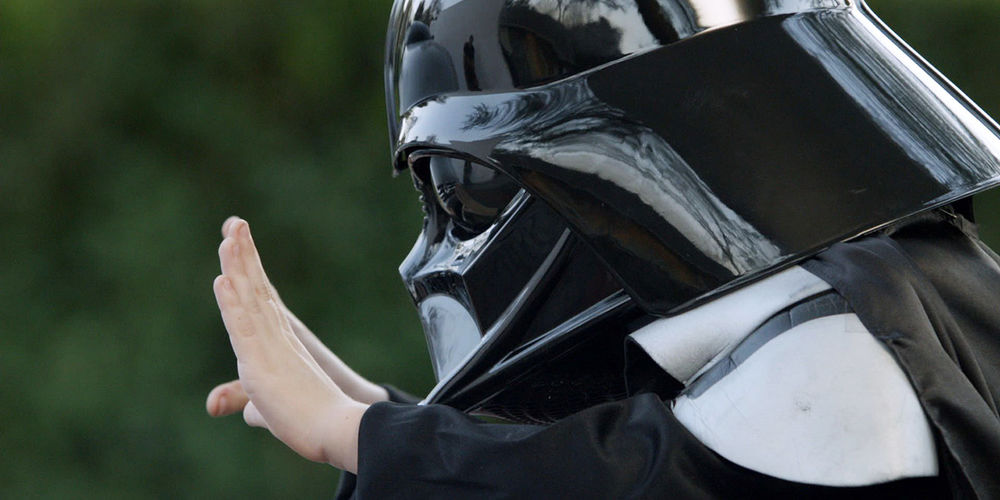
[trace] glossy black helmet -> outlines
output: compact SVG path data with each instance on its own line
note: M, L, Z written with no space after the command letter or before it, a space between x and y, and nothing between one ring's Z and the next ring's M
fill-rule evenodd
M421 313L439 383L427 400L529 420L549 420L599 401L623 396L621 341L632 329L653 317L673 314L806 258L833 244L996 185L1000 176L1000 141L996 124L878 20L862 1L842 0L396 0L391 16L387 45L386 87L393 158L396 170L410 169L428 211L422 234L400 270Z

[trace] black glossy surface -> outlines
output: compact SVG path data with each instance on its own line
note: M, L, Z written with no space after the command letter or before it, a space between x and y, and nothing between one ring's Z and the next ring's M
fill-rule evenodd
M421 302L436 294L450 296L474 318L483 337L477 346L461 334L465 359L436 347L439 329L430 328L429 338L441 381L428 400L467 408L504 408L500 401L518 399L504 383L519 377L521 387L565 379L565 370L544 367L578 365L581 372L611 372L614 368L582 366L618 329L604 319L623 313L634 321L675 313L810 256L830 245L990 187L1000 180L1000 141L995 123L875 19L863 3L830 0L569 2L521 0L410 1L397 1L389 33L386 87L396 169L429 154L454 158L436 174L415 172L429 206L424 232L401 271L425 317L434 312ZM431 186L446 185L466 159L499 170L525 189L493 224L489 215L465 222L454 199L442 199ZM598 276L592 292L559 296L564 286L589 289L564 269L572 262L583 276ZM546 316L545 325L528 320Z
M420 312L436 374L441 382L432 395L432 400L443 400L469 409L499 390L495 383L509 382L511 378L492 378L486 373L525 345L549 336L569 318L587 310L620 291L620 286L603 268L593 253L568 230L564 221L545 204L525 193L520 193L494 224L483 233L464 239L465 231L456 231L456 220L445 215L444 207L429 196L435 187L419 179L427 174L417 176L418 186L424 190L428 214L421 237L399 269ZM507 364L515 367L513 372L521 374L531 371L533 360L508 359ZM583 342L585 336L568 340L567 347ZM619 307L623 304L620 298L614 303Z
M493 169L465 160L440 156L435 156L428 159L428 171L437 203L464 233L466 238L477 235L489 227L520 190L520 186L507 176Z
M740 282L812 254L831 243L993 185L1000 174L999 145L995 125L888 36L863 12L856 9L834 9L762 18L730 28L711 31L566 80L523 91L445 95L416 105L404 115L397 150L433 146L472 156L505 172L552 206L587 240L645 309L661 315L675 311Z
M535 86L584 71L628 55L675 42L706 31L762 17L819 9L842 8L849 4L846 0L599 0L568 1L535 0L400 0L394 4L388 32L386 80L391 136L397 137L399 114L422 99L452 92L500 91Z

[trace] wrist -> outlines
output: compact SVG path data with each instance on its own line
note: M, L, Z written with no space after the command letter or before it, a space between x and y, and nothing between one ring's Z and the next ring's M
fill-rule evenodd
M359 432L362 418L369 405L355 401L335 405L331 410L327 421L319 423L322 427L328 429L327 438L323 440L323 447L322 454L324 461L337 468L352 473L357 473Z

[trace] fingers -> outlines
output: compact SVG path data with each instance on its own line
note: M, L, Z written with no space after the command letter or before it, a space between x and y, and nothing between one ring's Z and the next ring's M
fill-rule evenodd
M235 216L231 216L225 220L222 226L222 234L223 238L236 237L234 230L239 222L246 222L239 217ZM282 302L281 299L273 285L272 285L268 279L267 283L272 299L284 313L291 314Z
M243 410L249 401L248 397L239 380L235 380L216 387L210 392L206 400L206 409L209 414L214 417L226 416Z
M229 284L236 303L251 313L261 313L280 323L281 318L274 309L274 305L269 286L246 222L238 219L228 229L231 235L224 239L219 248L220 266L225 279L223 284Z
M224 324L232 339L236 337L247 337L253 335L256 329L253 324L252 318L248 316L245 308L236 290L230 277L222 275L217 277L213 284L213 288ZM240 353L236 352L238 359ZM235 344L233 349L238 349Z
M290 338L285 339L298 354L309 357L307 351L294 336L294 330L287 317L291 315L277 297L264 271L247 223L240 218L229 218L223 228L228 235L220 246L219 252L222 271L234 294L230 314L223 310L223 318L230 317L227 327L230 323L234 327L229 333L243 333L251 336L255 330L276 334L279 338L284 333L291 333Z
M222 225L223 242L219 249L224 275L236 277L242 271L249 276L247 269L260 269L258 279L263 283L255 287L251 283L246 288L248 294L264 295L261 289L266 286L269 298L263 300L271 302L278 308L279 321L289 326L294 338L288 339L293 348L300 356L314 360L325 373L331 379L354 399L367 402L380 401L387 398L385 390L369 382L356 374L323 345L295 315L285 307L260 265L252 261L241 267L236 259L242 259L250 248L256 254L254 245L247 223L240 218L234 216L228 218ZM238 319L231 320L235 329L239 330ZM245 287L237 282L236 286L237 293ZM258 255L255 262L259 262Z
M245 272L253 292L259 301L273 301L270 284L265 273L258 253L251 236L248 224L243 219L234 223L231 231L236 240Z
M230 279L237 294L242 302L251 308L252 313L271 304L276 305L267 277L264 271L247 223L240 219L230 224L228 229L230 234L220 246L220 258L223 274Z
M325 373L295 335L284 311L275 300L246 222L241 219L230 219L223 227L224 239L218 250L223 274L216 279L213 288L237 361L241 392L234 385L226 384L210 394L205 407L213 416L241 410L247 425L266 428L279 439L302 455L313 460L329 461L339 466L356 462L356 444L357 424L364 407L347 396L339 386ZM331 415L338 412L356 416L348 426L330 426ZM327 450L339 450L340 454L334 457Z
M225 238L230 235L230 230L235 222L242 220L236 216L229 216L224 222L221 229L222 237Z
M291 363L304 363L313 367L316 363L295 336L284 313L271 296L270 289L246 222L238 218L226 227L229 235L220 246L219 253L223 275L217 278L214 288L219 307L237 359L246 392L253 400L256 391L269 384L277 383L274 375ZM254 378L258 383L246 380L247 376Z
M235 227L229 227L230 235L223 240L219 248L219 255L222 274L229 279L239 300L249 303L255 299L247 270L248 265L246 256L248 251L247 246L252 245L252 241L239 237ZM235 226L243 221L237 220L230 226Z

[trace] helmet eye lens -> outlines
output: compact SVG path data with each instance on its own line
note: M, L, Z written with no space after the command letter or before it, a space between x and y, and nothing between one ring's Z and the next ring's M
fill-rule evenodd
M440 156L430 156L428 164L429 175L435 198L442 210L450 216L458 228L462 229L466 236L473 236L486 230L496 219L500 213L510 202L520 189L517 183L504 174L494 169L463 159Z

